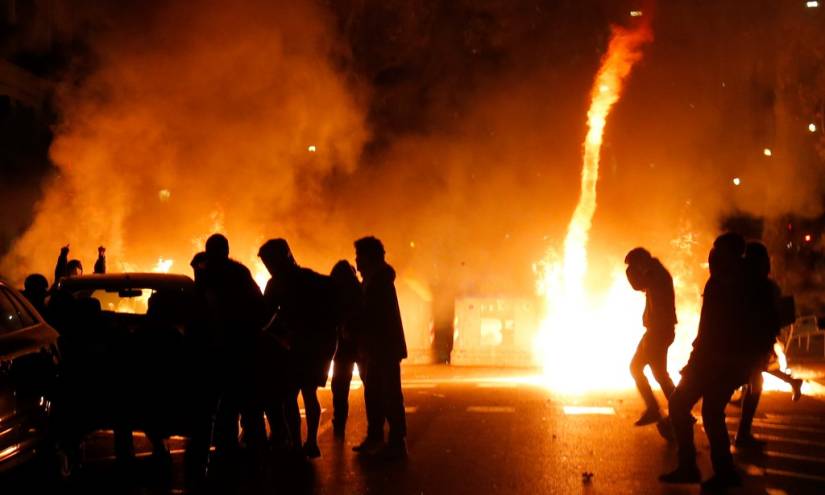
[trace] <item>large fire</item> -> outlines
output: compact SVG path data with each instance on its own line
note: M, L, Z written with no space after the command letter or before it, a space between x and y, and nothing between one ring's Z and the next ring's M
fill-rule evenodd
M600 154L605 126L612 107L620 98L624 82L634 66L642 57L642 46L653 39L649 24L641 23L633 29L614 28L607 53L604 57L591 90L591 103L587 115L587 132L584 144L580 197L568 227L561 258L552 248L543 261L537 265L539 273L538 289L544 299L545 311L535 346L544 370L544 383L554 391L567 394L583 394L591 391L625 389L634 386L628 367L636 346L643 332L641 317L644 306L644 295L631 289L625 276L623 263L618 262L603 279L601 290L589 291L585 282L588 266L588 242L593 217L596 210ZM680 369L687 360L698 323L701 300L688 263L694 263L697 258L692 251L694 239L689 233L672 242L674 254L671 267L677 299L678 326L676 339L669 352L669 371L677 383ZM765 389L790 391L790 386L765 372ZM780 369L788 370L782 347L777 345ZM812 392L810 384L806 384L805 393Z
M626 368L642 330L638 322L644 305L643 297L628 286L622 267L617 267L605 280L604 294L599 296L588 292L584 286L587 270L588 240L596 205L600 153L605 125L611 109L620 97L623 84L635 63L642 59L641 47L653 38L649 25L644 21L632 30L614 28L607 53L604 57L591 91L591 103L588 112L588 129L584 144L580 197L569 225L561 260L552 250L541 265L539 288L544 297L546 314L539 332L537 347L541 355L547 384L554 390L562 392L584 392L597 389L610 389L627 386L632 383Z

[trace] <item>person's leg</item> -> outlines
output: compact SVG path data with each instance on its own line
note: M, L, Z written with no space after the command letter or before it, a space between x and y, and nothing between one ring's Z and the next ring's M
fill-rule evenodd
M674 390L669 399L669 411L678 447L678 466L675 471L660 476L661 481L669 483L698 483L702 479L696 463L696 450L694 441L692 409L702 396L704 383L690 372L685 372L679 384Z
M358 452L369 452L382 444L384 439L384 425L385 415L383 409L383 402L381 390L382 385L381 381L382 371L372 362L358 364L364 388L364 397L367 420L367 435L364 441L352 449Z
M803 379L794 378L791 374L785 372L778 369L768 371L772 375L784 381L792 386L792 400L797 401L801 398L802 394L802 389Z
M214 434L215 447L217 456L224 456L228 454L234 454L238 449L238 421L240 413L236 394L226 387L221 395L215 419Z
M759 447L761 443L754 439L751 432L753 420L761 396L763 383L762 371L754 373L749 382L744 388L741 410L741 416L735 442L737 447Z
M320 457L320 452L317 445L317 435L320 421L321 407L317 397L317 387L308 385L301 388L301 394L304 402L307 430L307 437L306 442L303 447L306 455L311 458Z
M383 394L385 415L389 425L388 444L390 448L405 449L406 427L406 419L400 372L400 362L394 361L384 366Z
M653 376L660 386L665 397L667 400L676 388L668 372L667 365L668 351L673 339L662 338L656 341L650 340L647 345L647 352L648 360Z
M367 367L366 379L364 383L364 391L368 428L367 437L376 439L384 440L384 426L385 418L383 392L383 376L384 370L375 364L370 362Z
M653 423L660 419L660 412L659 407L649 383L644 373L644 368L649 364L648 347L647 343L648 337L646 333L640 341L630 364L630 372L636 384L638 390L645 403L646 407L645 411L640 419L636 422L636 426L640 426Z
M343 431L348 417L348 397L353 373L354 361L344 353L339 353L334 361L333 368L333 376L331 382L331 386L333 401L333 426L337 432Z
M703 398L702 411L703 424L710 446L711 462L713 466L715 477L733 479L739 478L735 472L733 457L730 451L730 440L725 421L725 408L732 394L739 385L733 378L724 376L717 376L715 380L709 382Z
M301 395L302 395L305 408L307 428L307 443L317 445L317 434L320 422L321 408L317 395L317 387L313 386L306 386L301 388Z
M301 424L300 411L298 403L298 395L301 390L292 388L289 392L284 401L284 416L285 416L291 442L294 448L300 448L302 444L301 439Z

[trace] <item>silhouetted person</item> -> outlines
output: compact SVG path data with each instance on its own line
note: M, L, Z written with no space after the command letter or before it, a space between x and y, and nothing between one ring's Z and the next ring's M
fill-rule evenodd
M46 298L48 294L49 286L47 278L41 274L32 274L27 276L24 282L24 288L22 293L42 317L46 318Z
M284 400L284 410L291 438L295 446L300 445L300 418L297 399L299 392L303 400L306 413L307 439L302 448L305 455L310 458L320 457L317 438L321 409L317 396L317 388L326 384L329 368L335 349L335 326L332 311L332 292L329 278L297 264L286 241L282 239L272 239L260 247L259 256L272 276L265 290L265 302L275 315L269 329L282 335L288 347L288 387L291 391Z
M68 257L70 249L68 244L61 248L55 267L54 286L58 284L59 280L65 277L75 276L79 276L83 274L83 268L81 262L76 259L69 260Z
M748 324L754 338L755 352L758 356L762 356L758 368L754 370L749 382L743 389L741 417L734 444L739 448L761 448L765 443L754 438L751 431L753 419L761 396L763 383L762 372L768 368L771 360L776 358L773 348L782 326L791 323L792 319L784 321L780 308L781 291L778 286L770 277L770 258L766 247L761 242L749 242L746 247L745 260L746 271ZM771 373L790 384L794 390L794 400L798 400L801 395L802 380L797 379L775 368Z
M725 408L733 392L748 380L758 360L753 351L753 337L749 334L746 322L747 311L743 256L745 248L744 238L736 234L729 233L718 236L709 255L710 277L705 287L698 331L688 363L682 371L682 378L669 400L670 415L678 444L679 465L675 471L660 476L661 481L669 483L698 483L702 479L696 461L696 452L693 435L692 407L701 399L703 424L709 441L714 476L703 483L703 489L717 490L739 485L742 481L735 469L730 449L730 441L725 421Z
M356 265L363 278L363 313L360 321L359 350L363 365L361 371L364 388L368 427L367 435L364 441L353 449L358 452L377 453L381 449L381 455L387 458L397 458L406 456L406 422L401 382L400 361L408 356L395 285L395 271L385 260L385 251L382 242L374 237L366 237L355 241ZM388 443L383 447L385 421L389 423Z
M205 476L216 413L222 390L221 385L223 381L214 363L222 359L221 352L217 345L216 339L218 331L209 317L209 303L216 300L216 296L207 283L207 254L203 251L194 255L190 263L195 283L191 298L185 336L188 372L190 379L190 396L192 417L190 435L185 454L185 465L187 480L190 484L200 482Z
M649 366L667 399L675 388L667 369L667 350L674 340L676 320L675 299L672 276L657 258L653 258L647 250L639 247L630 251L625 259L628 280L634 289L645 293L646 299L643 321L646 331L642 337L630 365L630 370L647 408L635 423L637 427L662 421L660 408L644 372L644 367Z
M106 274L106 261L105 254L106 248L101 245L98 249L98 257L94 265L94 269L93 273L98 274Z
M256 376L253 360L256 342L263 323L264 316L262 295L250 272L243 264L229 258L229 242L222 234L214 234L205 242L206 262L204 277L204 293L207 297L206 311L214 334L212 345L221 352L214 366L221 366L219 374L220 403L215 422L215 439L216 455L233 454L238 449L238 416L240 415L245 441L248 447L257 448L263 447L265 436L262 408L258 402Z
M354 268L345 260L340 260L333 268L330 276L333 284L335 313L338 322L337 331L337 344L333 362L333 375L331 381L331 388L333 400L333 428L336 435L340 436L344 434L349 409L348 398L354 369L357 359L357 327L362 308L362 297L361 286Z

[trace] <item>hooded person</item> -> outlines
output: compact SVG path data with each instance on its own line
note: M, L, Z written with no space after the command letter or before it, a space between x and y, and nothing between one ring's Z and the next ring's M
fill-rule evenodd
M639 247L630 251L625 259L628 280L634 289L645 293L646 303L643 315L643 324L646 330L637 347L636 353L631 361L630 369L640 394L646 405L646 410L634 425L639 426L661 422L663 418L659 406L644 372L644 368L649 366L667 400L675 388L667 369L667 360L668 350L674 339L677 320L675 308L675 295L672 277L660 261L652 256L646 249Z
M745 274L747 285L747 321L752 337L751 343L758 366L753 369L749 383L743 389L741 418L735 439L735 445L738 449L749 448L762 448L765 443L755 438L751 432L753 420L761 395L763 383L762 372L766 371L792 386L794 401L799 400L803 381L784 372L776 366L776 355L773 349L782 327L793 322L794 310L787 318L783 313L782 297L780 287L770 278L771 266L769 252L763 243L754 241L747 244L745 254Z
M320 457L317 438L320 423L321 407L317 397L317 388L325 386L336 343L335 324L333 312L332 289L329 277L298 265L285 239L272 239L263 244L258 255L272 276L265 289L264 296L268 312L272 316L265 332L274 334L286 347L286 389L282 399L282 410L275 410L269 406L268 418L284 417L291 442L295 448L301 445L300 414L298 404L298 393L302 397L306 412L307 438L301 447L304 454L310 458ZM277 431L277 427L271 425L273 432Z
M678 467L673 471L660 476L660 481L667 483L700 483L701 475L696 460L696 450L694 442L692 408L701 398L703 425L708 438L714 475L702 484L703 490L718 491L741 485L741 479L735 468L730 449L730 441L725 420L725 408L735 390L748 381L757 360L753 351L754 338L747 329L747 294L744 273L744 261L745 241L739 234L726 233L716 239L708 257L710 277L705 286L698 331L688 363L682 371L682 378L669 399L669 411L678 446Z
M355 241L356 265L362 277L363 302L358 341L359 358L363 365L362 375L368 426L366 439L352 450L369 454L378 453L387 458L400 458L406 456L406 421L401 383L400 362L407 357L407 349L395 285L395 270L385 260L385 250L380 240L370 236ZM384 422L389 424L388 442L384 445Z

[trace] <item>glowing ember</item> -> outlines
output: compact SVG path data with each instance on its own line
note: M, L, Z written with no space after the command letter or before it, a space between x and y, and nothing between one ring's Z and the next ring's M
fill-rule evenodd
M739 186L741 183L741 179L738 177L734 177L732 181L735 186Z
M171 191L168 189L161 189L158 194L159 200L162 202L170 201L169 200L171 197Z
M811 122L808 126L808 130L812 133L816 132L817 128L816 124L812 123Z
M592 220L596 207L596 187L598 179L600 150L606 120L612 107L619 99L623 83L635 63L641 59L641 47L653 38L648 24L644 23L632 30L615 28L608 49L593 85L584 150L580 197L568 228L562 261L551 251L541 265L539 288L544 297L546 313L539 333L537 348L544 366L546 383L554 390L564 392L584 392L596 389L624 387L632 383L626 368L641 333L639 322L644 302L643 296L631 290L624 276L623 266L611 273L604 297L600 300L585 292L584 281L587 270L587 246ZM635 322L635 327L620 328L624 322Z
M317 149L315 145L311 145L307 148L310 153L314 153L318 150Z
M772 150L769 148L764 148L763 153L766 157L771 157L772 155Z

